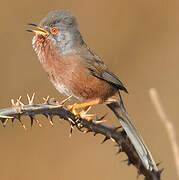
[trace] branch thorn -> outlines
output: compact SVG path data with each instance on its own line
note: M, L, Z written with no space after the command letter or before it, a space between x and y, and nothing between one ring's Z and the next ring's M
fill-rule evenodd
M157 163L156 162L156 166L158 166L163 162L161 161Z
M21 121L20 116L19 117L15 117L17 118L24 129L27 130L27 129L23 122Z
M6 119L2 122L3 126L4 127L5 127L8 121L8 119Z
M158 171L159 175L164 171L164 168L163 168Z
M114 142L116 142L114 138L111 137L110 139Z
M35 96L35 94L34 92L31 98L30 97L27 93L27 97L29 105L33 105L34 100Z
M96 121L96 120L92 122L95 124L100 124L106 122L108 120L100 120Z
M49 98L49 94L46 98L44 96L43 100L45 101L44 104L49 104L50 96Z
M105 136L104 140L100 143L102 144L106 142L106 141L110 139L109 137Z
M40 128L42 127L42 126L40 122L38 122L40 121L35 118L35 115L31 115L33 114L29 115L29 116L31 120L31 128L33 125L34 119Z
M58 104L63 105L72 98L72 94L71 96L69 96L65 99L60 102L60 103Z
M71 138L74 128L73 126L74 126L71 122L70 127L70 131L69 138Z
M117 155L122 152L122 148L120 146L118 150L116 153L116 155Z

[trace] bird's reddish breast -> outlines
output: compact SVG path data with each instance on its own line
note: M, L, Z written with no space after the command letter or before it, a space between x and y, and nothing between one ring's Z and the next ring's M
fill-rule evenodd
M64 55L60 54L55 47L52 42L46 38L42 36L36 35L33 39L33 47L38 56L38 57L49 77L49 78L57 89L62 93L68 95L72 95L76 97L81 100L86 100L99 99L100 101L104 101L114 94L117 91L108 84L108 83L93 76L89 72L85 65L85 60L83 60L74 52L69 53Z

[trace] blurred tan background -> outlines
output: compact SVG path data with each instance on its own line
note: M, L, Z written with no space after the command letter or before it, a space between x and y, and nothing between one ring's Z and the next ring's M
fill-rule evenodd
M162 161L161 167L165 168L162 179L177 179L172 153L169 140L163 125L160 121L152 104L149 97L149 89L153 87L157 88L166 111L177 131L179 127L178 115L179 99L179 84L178 80L179 74L179 2L175 0L168 1L144 0L133 1L119 0L107 1L101 0L98 1L94 0L87 1L83 0L33 0L29 1L15 0L17 1L8 0L1 2L0 13L1 20L0 47L1 51L0 56L0 78L1 84L0 107L5 107L10 106L10 99L19 97L20 95L24 97L24 102L28 102L25 98L27 93L31 94L36 91L36 103L42 102L42 97L49 95L58 99L65 98L59 94L48 80L31 46L32 34L26 32L28 22L38 23L50 10L57 9L68 9L76 15L80 25L80 29L89 46L93 49L100 55L113 71L117 74L127 87L129 91L129 95L123 94L124 100L128 110L138 130L139 130L157 162ZM69 136L69 126L64 122L58 123L57 118L53 128L48 124L44 118L38 117L44 127L40 129L36 124L32 130L29 126L30 122L28 118L24 119L25 124L29 127L27 131L24 131L17 122L13 126L9 122L6 128L0 127L0 179L7 180L64 180L79 179L91 180L136 179L136 169L120 162L126 158L125 154L115 155L116 149L111 141L103 145L99 145L102 139L101 135L94 138L92 134L84 135L76 131L70 140ZM102 105L93 109L98 115L102 115L106 112L109 112L106 119L110 120L115 117ZM115 119L106 123L110 124L119 124Z

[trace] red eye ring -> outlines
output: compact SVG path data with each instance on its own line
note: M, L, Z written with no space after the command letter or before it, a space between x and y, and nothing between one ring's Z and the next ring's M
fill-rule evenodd
M57 27L52 27L51 26L50 31L52 34L57 34L59 30L58 29Z

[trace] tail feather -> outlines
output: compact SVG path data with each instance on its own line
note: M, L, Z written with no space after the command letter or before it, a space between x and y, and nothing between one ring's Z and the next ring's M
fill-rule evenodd
M127 112L121 97L120 92L119 93L119 101L108 104L107 105L114 113L118 119L119 119L122 126L135 148L138 154L142 161L142 162L146 169L152 171L153 169L157 171L158 169L154 161L150 152L144 142L141 136L138 132L134 125L133 125L131 120Z

